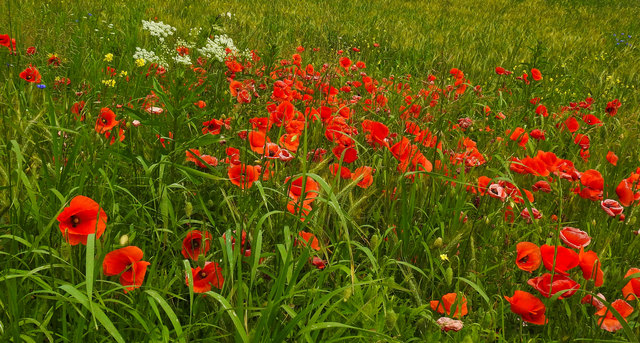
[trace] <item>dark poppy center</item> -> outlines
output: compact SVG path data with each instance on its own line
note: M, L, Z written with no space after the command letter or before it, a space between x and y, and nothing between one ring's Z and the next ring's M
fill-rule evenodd
M198 274L198 278L201 279L203 279L207 277L207 273L203 270L201 270Z
M215 129L216 131L216 128L215 124L209 124L208 126L208 130L214 131Z
M201 244L201 241L196 239L192 240L191 241L191 248L195 250L196 249L200 248Z
M26 75L26 79L29 80L33 77L30 75Z
M524 263L528 262L529 258L529 255L527 255L523 257L519 260L519 262Z
M72 222L72 227L74 227L74 228L80 223L80 219L74 215L73 214L70 218L71 224Z
M102 120L101 120L104 125L105 123L105 126L108 122L106 118L102 118Z

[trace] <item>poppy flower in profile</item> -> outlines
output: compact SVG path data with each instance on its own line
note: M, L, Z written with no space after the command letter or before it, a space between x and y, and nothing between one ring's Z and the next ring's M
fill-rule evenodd
M579 265L579 258L577 253L567 248L560 246L555 247L547 245L543 245L540 249L543 263L546 269L550 271L554 271L563 275L567 275L567 271Z
M590 251L584 252L584 248L581 248L579 254L579 265L583 273L584 280L594 279L595 285L596 287L600 287L603 283L603 272L601 269L601 264L598 256L596 252Z
M186 236L183 241L182 248L182 255L186 258L190 258L197 261L199 255L205 254L209 251L210 247L210 241L213 239L210 233L205 231L204 233L198 230L191 230Z
M585 295L581 300L582 305L583 304L590 304L594 306L598 310L599 310L604 307L604 304L598 299L602 299L606 301L606 298L600 293L598 293L596 298L590 294Z
M617 201L611 199L607 199L601 202L601 207L609 216L614 217L618 215L621 215L624 209Z
M110 252L106 255L103 261L103 271L104 275L109 276L121 274L120 277L120 282L125 288L125 293L141 286L143 282L149 262L142 261L143 255L143 251L139 248L135 246L128 246Z
M568 246L575 249L579 249L585 247L590 244L591 238L586 232L581 230L577 228L569 227L564 227L560 232L560 239Z
M256 153L261 155L264 154L264 149L267 142L270 142L270 139L266 136L264 132L258 131L251 131L248 135L251 150Z
M496 74L501 75L510 75L512 72L505 69L505 68L499 66L495 68L495 70Z
M623 328L621 323L619 321L607 307L604 307L600 309L594 314L598 317L597 322L601 328L610 332L614 332L619 330ZM628 316L633 312L633 307L623 300L619 299L610 304L620 315L625 321Z
M58 216L59 226L60 230L67 241L72 245L76 245L80 243L87 245L87 235L95 233L97 240L102 235L106 228L107 216L104 210L93 199L80 195L73 198L70 203Z
M303 239L300 241L296 241L303 246L307 246L307 244L310 244L310 247L314 250L318 251L321 249L319 243L319 241L315 235L311 233L303 231L299 231L299 236Z
M534 81L539 81L543 79L541 72L536 68L532 68L531 71L531 75Z
M618 161L618 156L614 153L612 151L608 151L607 155L606 156L607 161L613 165L616 166Z
M440 317L436 322L440 327L442 331L448 332L449 331L453 331L455 332L460 331L463 327L463 322L459 320L455 320L451 318L445 317Z
M580 285L573 280L566 276L557 274L552 276L550 273L546 273L541 276L530 279L526 282L531 286L540 292L543 296L548 298L561 291L568 290L561 294L558 299L564 299L574 295L576 291L580 288ZM551 280L553 277L553 283Z
M633 300L640 296L640 276L636 276L638 277L631 278L628 283L624 286L622 290L624 298L628 300ZM640 273L640 269L636 268L630 268L625 275L625 278L635 274Z
M258 167L250 165L240 164L232 164L228 169L228 175L231 182L242 189L246 189L251 188L254 182L258 180L260 172Z
M530 242L521 242L516 245L517 251L516 264L520 269L531 273L534 270L538 269L541 264L541 255L540 250L538 246Z
M107 132L114 128L119 122L115 120L116 116L114 112L108 108L102 108L97 118L95 127L95 131L100 134Z
M217 262L206 262L204 268L197 267L196 269L192 268L193 288L194 293L202 293L206 292L211 291L212 286L222 290L224 279L222 273L222 269ZM187 285L189 285L188 275L185 280Z
M360 179L360 180L357 185L358 186L365 189L372 185L373 181L373 175L372 177L373 170L371 167L367 166L363 166L358 168L354 170L351 177L353 181Z
M19 74L19 77L30 83L40 83L41 81L41 76L39 72L36 68L31 65L28 66L30 67L28 67Z
M322 270L326 267L326 262L322 259L320 257L314 256L310 261L317 269Z
M532 190L535 191L539 191L547 193L549 193L551 192L551 188L549 183L547 181L541 180L542 181L538 181L532 186Z
M463 294L459 300L456 293L449 293L442 296L441 300L434 300L430 301L430 305L432 310L437 312L441 314L449 315L454 318L459 318L468 314L467 301L466 297ZM455 311L452 315L452 308L455 304Z
M546 307L542 301L530 293L524 291L516 290L512 297L504 296L504 297L510 304L510 308L513 313L520 315L523 321L533 324L539 325L543 325L547 323L547 320L545 316Z
M335 176L335 175L339 173L341 178L344 179L350 179L352 175L351 171L347 167L343 166L341 166L337 163L335 163L331 165L330 164L329 169L330 173Z

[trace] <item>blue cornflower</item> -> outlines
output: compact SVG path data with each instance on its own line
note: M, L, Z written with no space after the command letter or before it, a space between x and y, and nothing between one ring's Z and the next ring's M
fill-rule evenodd
M46 87L47 86L43 84L39 84L36 86L40 89L45 89Z

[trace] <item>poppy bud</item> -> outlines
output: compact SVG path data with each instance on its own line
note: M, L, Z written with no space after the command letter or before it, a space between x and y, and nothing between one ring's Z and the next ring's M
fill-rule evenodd
M71 249L71 247L69 243L67 242L63 242L60 248L60 253L62 257L65 261L70 261Z
M443 239L440 237L439 237L434 241L434 245L433 243L434 248L442 248L443 244Z
M445 272L445 281L446 281L448 286L450 286L452 283L453 275L453 271L451 267L448 267Z
M385 318L385 322L386 328L390 330L394 327L395 327L396 321L397 323L398 315L391 309L389 309L386 313Z
M211 199L207 201L207 206L211 208L215 206L215 204Z
M200 254L199 256L198 254L198 258L197 265L202 269L204 269L206 263L206 259L205 254Z
M370 246L372 250L375 250L377 247L379 243L379 236L376 234L375 234L371 237L370 242Z
M129 241L129 236L125 234L121 236L119 242L121 246L125 246L128 245Z
M352 292L353 292L351 287L347 287L349 288L346 288L343 294L343 300L344 302L348 301L352 294Z
M193 212L193 206L191 202L187 201L185 204L185 213L187 217L191 217L191 216Z
M636 218L634 215L628 222L629 225L634 225L636 222Z

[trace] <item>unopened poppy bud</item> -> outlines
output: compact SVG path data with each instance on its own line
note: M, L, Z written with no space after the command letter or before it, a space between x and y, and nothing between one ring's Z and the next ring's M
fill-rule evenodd
M453 278L453 271L451 267L448 267L445 271L445 280L448 286L449 286L452 284Z
M129 236L125 234L121 236L119 242L121 246L125 246L128 245L129 241Z
M210 207L210 208L215 206L215 204L211 199L207 201L207 206Z
M434 245L433 243L434 248L442 248L443 244L443 239L440 237L439 237L434 241Z
M385 322L386 328L390 330L394 328L398 318L398 315L391 309L389 309L386 313L385 318Z
M370 242L370 246L372 250L375 250L377 247L379 243L379 236L376 234L375 234L371 237Z
M191 216L193 212L193 206L191 202L187 201L185 204L185 213L187 217L191 217Z
M485 224L489 225L490 223L489 217L487 217L489 216L485 217Z
M344 302L348 301L352 294L352 292L353 292L351 287L347 287L349 288L346 288L343 294L343 300Z
M197 263L200 268L204 268L206 263L206 258L204 254L200 254L198 257L198 259Z
M65 261L69 261L70 260L71 252L71 247L69 243L67 242L63 242L60 248L60 252L61 256Z
M631 218L628 222L628 224L633 225L636 223L636 218L635 216Z

